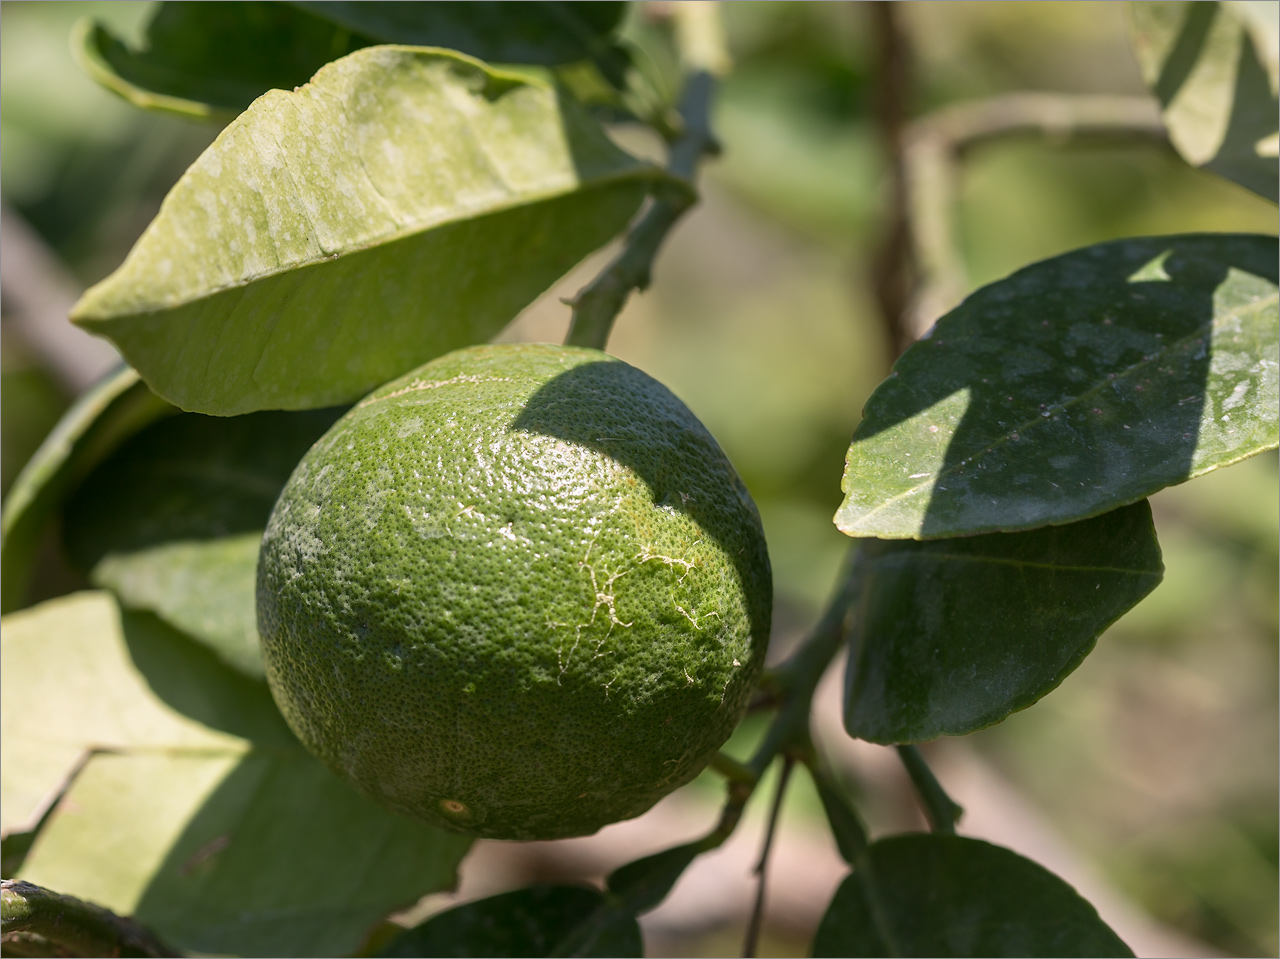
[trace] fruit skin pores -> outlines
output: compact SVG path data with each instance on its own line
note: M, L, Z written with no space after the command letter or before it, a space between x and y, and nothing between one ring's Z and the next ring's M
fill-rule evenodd
M599 351L571 347L511 344L479 346L450 353L374 391L344 416L302 459L279 498L264 535L258 565L258 620L268 681L285 718L307 748L371 799L424 822L494 839L551 839L592 833L605 824L638 815L701 771L736 727L764 665L773 587L763 531L752 500L718 445L687 407L650 376Z

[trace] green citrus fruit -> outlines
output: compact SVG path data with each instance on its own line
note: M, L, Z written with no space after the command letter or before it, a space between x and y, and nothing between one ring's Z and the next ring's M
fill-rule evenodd
M740 720L764 662L771 612L771 570L756 507L713 438L678 398L641 371L598 351L545 345L493 345L456 351L378 389L347 413L303 458L280 496L263 539L258 570L258 613L267 677L286 719L308 748L373 800L428 823L493 838L538 839L581 835L642 812L703 769Z

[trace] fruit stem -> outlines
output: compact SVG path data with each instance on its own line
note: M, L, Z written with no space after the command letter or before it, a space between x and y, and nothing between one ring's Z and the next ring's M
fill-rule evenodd
M3 880L0 884L0 923L6 947L24 942L33 947L42 944L53 947L54 952L32 953L50 955L107 956L111 955L176 956L180 954L160 941L152 932L133 920L119 916L101 907L19 880Z
M963 812L963 808L951 799L942 787L915 746L909 745L897 745L897 751L912 781L933 831L939 833L954 834L955 826Z
M718 74L728 67L714 10L699 10L702 6L713 8L712 4L686 4L678 8L682 58L688 71L680 112L683 119L683 130L670 146L667 169L670 176L658 182L647 210L627 234L622 251L586 286L566 302L573 309L565 344L604 350L614 322L633 290L643 291L649 286L655 258L672 227L699 199L694 184L698 163L704 156L718 154L720 148L710 129L710 108Z
M753 770L747 765L722 752L718 752L709 765L732 783L742 783L754 786L757 778Z

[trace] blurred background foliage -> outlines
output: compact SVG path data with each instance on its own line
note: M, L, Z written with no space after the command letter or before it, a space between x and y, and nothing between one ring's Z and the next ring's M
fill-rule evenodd
M892 362L869 275L887 213L885 165L871 115L875 58L866 4L741 2L723 4L736 69L724 84L715 119L726 154L706 168L703 205L677 230L658 262L653 290L633 301L618 322L609 348L672 387L718 437L758 500L773 557L778 603L775 632L779 652L814 620L849 541L832 526L845 450L865 400ZM1045 701L992 729L934 749L975 749L1036 802L1069 840L1151 915L1231 955L1277 955L1277 630L1277 460L1270 454L1164 492L1152 501L1168 572L1154 594L1104 636L1082 667ZM0 192L84 286L116 267L175 180L216 134L216 128L140 112L97 87L73 65L67 48L71 24L88 12L132 40L149 14L149 3L4 2L0 42ZM1123 236L1196 231L1276 232L1276 208L1146 142L1073 145L1026 138L986 144L968 156L962 177L959 242L972 287L1068 249ZM1127 38L1121 3L918 2L899 7L914 62L913 116L955 101L1021 90L1144 94ZM70 400L9 323L3 323L2 478L5 490ZM519 317L504 338L561 340L569 312L558 300L588 278L597 257ZM626 28L657 88L674 86L674 62L649 8L635 9ZM636 150L656 149L635 130L617 129L618 138ZM75 585L59 578L40 591L47 595ZM783 936L764 948L804 948ZM796 795L799 815L818 806ZM696 949L725 949L714 937Z

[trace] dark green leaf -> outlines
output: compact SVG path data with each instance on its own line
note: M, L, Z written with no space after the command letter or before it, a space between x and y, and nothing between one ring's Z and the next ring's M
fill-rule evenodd
M226 419L187 413L155 423L130 439L88 476L66 505L63 528L68 555L96 585L111 589L127 607L146 609L215 650L226 662L255 677L263 677L256 627L255 576L259 540L277 496L299 459L342 413L342 408L302 412L264 412Z
M140 48L134 51L100 24L87 19L76 25L71 46L82 69L101 85L144 109L227 122L269 89L290 90L307 82L324 64L375 41L355 35L345 27L282 3L247 0L240 2L165 2L158 4Z
M66 790L40 827L37 840L18 872L19 877L135 917L183 950L227 955L329 955L350 953L380 916L425 894L451 887L470 839L422 827L370 804L303 752L276 711L267 689L220 664L213 655L147 614L122 614L110 594L84 592L6 617L0 632L4 793L0 808L6 831L38 816L47 796Z
M593 59L607 76L619 82L627 61L608 37L621 20L626 4L613 2L579 3L440 2L426 3L282 3L247 0L243 2L165 2L158 4L139 49L132 49L100 24L86 19L78 24L71 44L82 69L103 86L142 108L226 123L269 89L291 90L306 83L326 63L374 43L394 43L448 48L488 61L552 65Z
M72 313L78 323L113 340L156 391L185 409L228 415L272 408L303 409L354 401L375 386L454 348L488 339L570 267L621 230L661 171L618 150L596 123L544 81L498 71L449 52L374 46L325 66L311 83L294 93L270 92L234 121L183 176L121 268L86 293Z
M614 871L607 879L607 888L613 899L633 915L639 915L657 906L666 896L689 864L707 848L701 840L669 849L627 864Z
M845 727L855 737L881 743L917 742L974 731L997 722L1048 694L1084 659L1103 630L1143 598L1160 582L1163 567L1148 504L1144 501L1093 519L1026 532L929 541L867 541L860 562L863 581L846 674Z
M30 850L36 835L35 830L28 831L5 833L0 841L0 879L10 879L21 866Z
M1143 77L1160 101L1171 142L1188 163L1210 170L1276 202L1280 180L1280 165L1277 158L1280 66L1276 61L1276 3L1223 3L1182 0L1146 0L1129 4L1131 35Z
M599 891L586 887L562 885L542 885L526 888L463 905L437 915L394 939L378 954L385 957L437 956L444 957L546 957L566 954L560 950L592 913L605 905L605 898ZM591 950L572 954L584 956L643 956L643 945L639 926L632 915L615 914L613 923L593 941Z
M610 79L619 82L627 61L610 39L626 12L625 2L564 2L553 0L535 3L492 0L420 3L332 0L314 2L297 1L291 4L382 43L395 43L448 48L491 62L557 65L593 59Z
M876 931L867 904L866 890L857 872L847 878L838 890L819 927L813 945L813 956L869 957L890 955L931 957L1132 956L1132 952L1069 885L1036 864L1008 850L978 840L938 834L913 834L888 837L871 845L876 891L884 908L894 941L888 945Z
M984 532L1021 530L1092 517L1278 444L1280 346L1277 299L1277 241L1273 236L1201 235L1125 240L1093 246L1030 266L977 292L937 323L931 336L908 349L870 399L848 455L837 526L852 537L938 538Z
M656 907L666 896L693 859L708 848L705 842L700 840L662 851L624 865L609 875L606 882L607 892L602 902L559 942L555 955L567 956L590 956L606 954L610 943L633 922L635 917Z
M34 553L50 519L56 514L63 500L101 460L107 457L118 444L159 417L178 412L147 389L134 370L123 366L82 395L51 432L16 479L4 503L0 563L3 570L3 612L8 612L23 606Z

